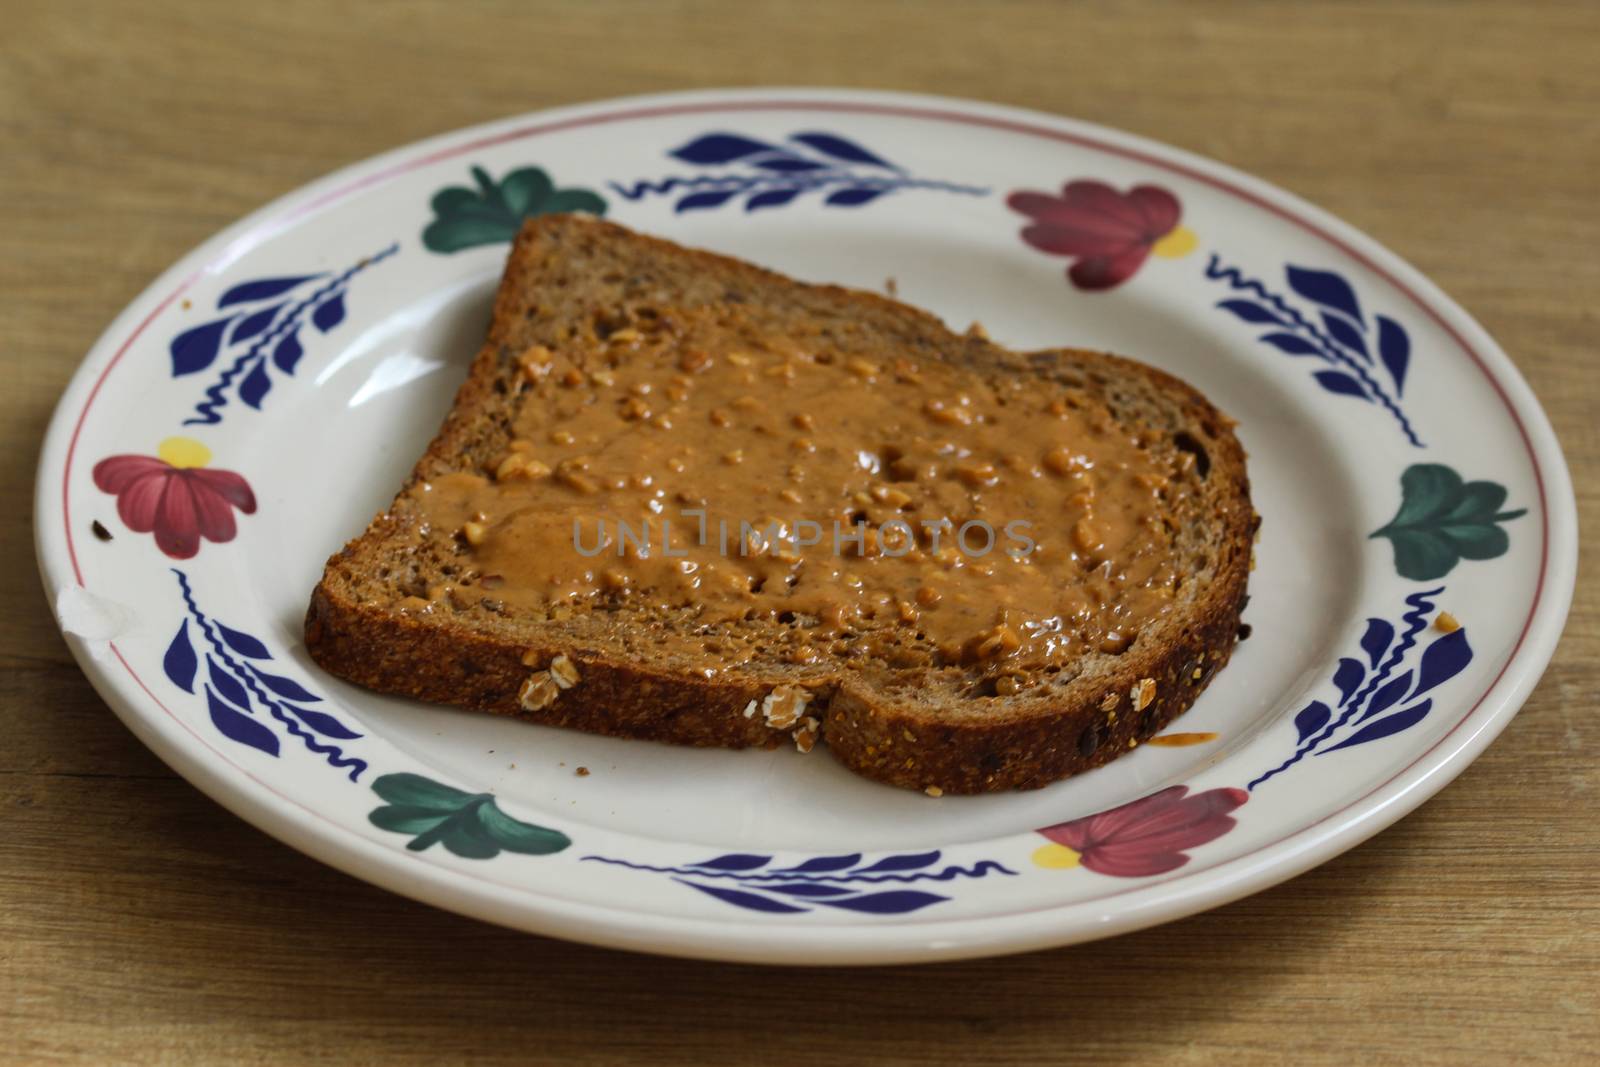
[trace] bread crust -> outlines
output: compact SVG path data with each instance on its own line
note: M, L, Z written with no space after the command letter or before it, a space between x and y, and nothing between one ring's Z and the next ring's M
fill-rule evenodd
M806 681L827 748L853 772L890 785L962 794L1036 788L1109 762L1159 731L1189 707L1231 657L1244 605L1257 517L1250 504L1244 453L1227 420L1193 387L1161 371L1114 356L1066 349L1014 354L978 339L952 339L972 361L998 369L1050 377L1095 368L1122 381L1140 380L1172 402L1205 439L1207 495L1218 523L1215 565L1208 585L1155 640L1139 640L1108 669L1082 681L1074 698L1041 706L1036 701L997 702L980 715L945 715L874 690L846 669L820 684ZM414 615L354 596L340 575L361 566L367 553L403 532L407 520L390 509L331 559L309 602L304 638L313 661L339 677L370 689L612 736L708 747L745 748L789 743L789 732L768 726L758 707L781 681L728 676L703 677L648 667L569 640L513 642L448 618ZM496 384L517 341L521 295L531 289L543 242L579 239L643 242L690 259L702 270L746 278L753 284L797 284L757 267L703 252L682 249L596 221L548 217L527 223L509 259L488 338L440 431L413 471L411 483L493 453L483 442L483 413L497 404ZM530 709L519 696L530 675L563 654L575 665L580 680L546 707ZM807 286L818 299L859 303L919 331L945 328L929 315L871 294L825 286Z

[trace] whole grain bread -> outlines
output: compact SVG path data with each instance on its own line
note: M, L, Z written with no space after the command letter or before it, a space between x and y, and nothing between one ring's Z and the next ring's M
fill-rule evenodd
M998 684L993 664L954 662L910 648L893 632L880 635L897 654L863 654L860 642L807 664L759 655L711 673L651 638L669 632L765 648L793 619L701 623L693 603L643 607L619 601L557 616L508 610L491 596L457 598L445 609L418 614L398 606L444 580L470 591L475 575L459 531L430 528L406 491L359 536L331 558L311 598L304 634L312 659L335 675L375 690L613 736L704 746L771 746L795 736L794 719L750 712L796 696L816 725L809 734L851 770L878 781L939 794L1034 788L1108 762L1135 747L1185 710L1228 661L1239 631L1257 517L1250 502L1244 455L1229 420L1188 384L1150 367L1106 354L1065 349L1018 354L1003 349L973 331L959 336L929 314L867 292L798 282L738 260L687 249L584 216L553 215L527 222L510 252L487 339L437 436L417 464L405 489L457 472L493 472L525 403L523 353L540 346L583 360L609 337L667 309L736 307L771 331L824 339L844 359L903 352L1084 393L1151 438L1195 457L1172 490L1167 521L1184 576L1172 609L1119 652L1092 652L1029 678L1020 690ZM541 679L556 699L527 699L534 677Z

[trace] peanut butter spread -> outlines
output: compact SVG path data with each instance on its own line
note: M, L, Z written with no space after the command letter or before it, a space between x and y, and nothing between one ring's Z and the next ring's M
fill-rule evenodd
M1180 580L1165 503L1173 482L1190 476L1195 457L1154 432L1123 425L1084 391L907 356L874 361L840 355L821 336L776 340L746 321L738 308L663 313L648 330L622 328L576 358L537 345L521 355L525 390L508 448L483 470L453 473L413 485L408 494L427 525L461 539L474 596L491 598L499 609L542 617L626 603L669 609L698 608L698 620L774 619L810 636L788 647L788 658L805 663L862 634L895 630L939 663L1049 664L1090 652L1120 652L1170 606ZM712 643L703 650L714 667L749 657L749 650ZM406 606L422 612L459 591L439 586Z

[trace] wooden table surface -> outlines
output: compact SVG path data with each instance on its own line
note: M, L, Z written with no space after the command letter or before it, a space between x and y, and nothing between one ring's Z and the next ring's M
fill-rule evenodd
M1462 301L1512 354L1554 420L1573 470L1586 530L1600 530L1597 344L1600 339L1600 5L1481 3L1266 4L808 3L383 4L17 3L5 0L0 56L0 203L6 206L0 250L0 488L6 569L0 578L0 921L0 1058L93 1062L542 1061L577 1063L1356 1063L1577 1062L1600 1047L1599 747L1600 601L1588 553L1564 641L1543 683L1494 747L1436 799L1371 842L1285 885L1207 914L1115 940L1019 957L917 968L788 971L642 957L517 934L399 899L313 862L222 811L141 747L89 688L55 629L33 566L30 499L39 444L57 395L98 333L162 268L229 221L326 171L411 140L493 117L611 95L717 85L811 84L924 90L1039 108L1131 130L1229 162L1301 194L1380 238Z

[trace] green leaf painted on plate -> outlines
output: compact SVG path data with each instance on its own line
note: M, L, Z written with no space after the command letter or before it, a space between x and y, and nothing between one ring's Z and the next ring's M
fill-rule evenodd
M512 170L497 182L483 168L475 166L470 170L477 188L450 186L433 195L431 203L435 218L423 229L423 244L431 251L442 254L512 240L525 218L556 212L586 212L603 216L608 204L599 194L584 188L558 188L545 170L535 166Z
M414 807L448 813L456 811L467 802L474 799L474 795L442 784L420 775L408 773L393 773L381 777L373 782L372 788L380 797L392 805Z
M406 848L421 852L437 843L455 855L473 859L492 859L503 850L540 856L561 851L571 844L570 838L560 832L516 819L501 811L491 793L470 794L416 774L399 773L382 776L373 782L372 789L388 803L371 811L368 821L381 829L413 836Z
M1509 550L1509 537L1501 524L1525 515L1526 509L1501 511L1508 494L1504 486L1488 481L1465 482L1455 470L1443 464L1414 464L1401 477L1402 502L1393 520L1369 536L1388 538L1392 543L1397 573L1410 580L1431 581L1443 577L1462 559L1479 561L1496 558Z
M452 815L423 808L392 805L375 809L368 817L373 824L385 830L413 835L420 835L435 830Z
M515 819L504 814L492 801L480 806L476 812L479 822L487 836L500 847L508 851L536 855L550 854L566 848L571 841L562 833Z

